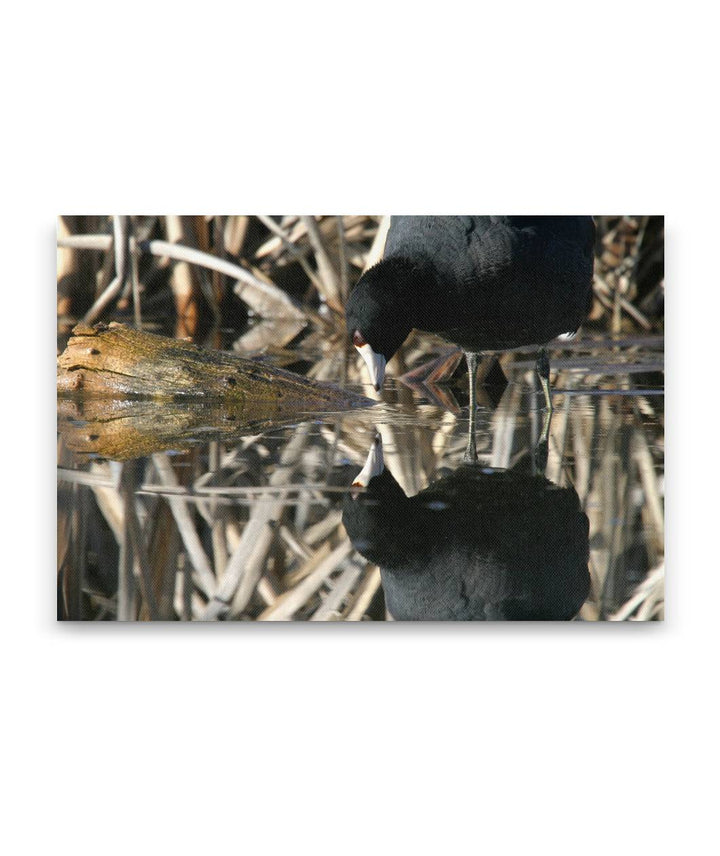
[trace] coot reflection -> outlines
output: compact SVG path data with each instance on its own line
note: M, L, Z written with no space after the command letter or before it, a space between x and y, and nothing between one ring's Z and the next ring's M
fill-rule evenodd
M343 523L356 550L380 567L387 608L395 620L569 620L576 616L589 592L588 556L588 522L573 488L560 488L542 476L512 470L490 471L467 463L409 499L383 464L381 439L377 438L351 493L344 498Z

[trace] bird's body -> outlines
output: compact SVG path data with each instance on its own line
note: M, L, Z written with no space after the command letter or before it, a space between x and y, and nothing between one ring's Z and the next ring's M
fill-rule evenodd
M409 304L411 327L438 334L467 351L503 350L525 345L542 345L561 334L575 331L586 315L591 294L594 229L591 217L525 217L491 216L423 217L401 216L392 218L383 260L392 264L402 260L412 263L414 271Z
M356 343L369 344L372 353L389 361L413 328L436 333L468 352L503 350L526 345L543 345L559 335L576 331L589 310L592 292L594 225L591 217L451 216L393 216L382 261L365 273L349 297L346 309L347 326Z

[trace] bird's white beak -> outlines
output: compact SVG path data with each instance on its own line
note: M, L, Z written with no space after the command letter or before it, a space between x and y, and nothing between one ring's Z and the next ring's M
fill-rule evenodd
M358 352L367 366L371 381L377 392L381 389L384 379L386 364L386 360L383 355L375 353L369 344L365 344L359 347L355 346Z
M378 433L374 440L364 466L353 482L351 493L353 499L356 499L360 492L357 488L362 488L367 486L372 478L381 474L384 470L384 462L382 441L381 437Z

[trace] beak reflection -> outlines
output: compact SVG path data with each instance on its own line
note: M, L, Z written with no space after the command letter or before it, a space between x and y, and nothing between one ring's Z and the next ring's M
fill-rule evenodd
M380 434L376 434L374 441L372 445L364 466L353 482L350 493L352 498L355 499L359 496L360 492L359 488L366 488L372 478L381 474L384 470L384 462L382 440Z

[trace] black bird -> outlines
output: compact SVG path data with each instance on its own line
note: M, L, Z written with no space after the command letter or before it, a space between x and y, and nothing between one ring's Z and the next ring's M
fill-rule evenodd
M559 488L543 476L517 471L490 471L468 463L409 499L383 465L381 440L377 437L364 468L355 481L356 489L344 497L343 522L354 547L367 559L379 565L388 610L396 620L569 620L576 616L589 592L589 555L588 522L573 488Z
M575 333L591 307L595 227L591 217L569 216L392 216L383 260L363 274L350 296L346 308L347 327L354 344L365 361L373 384L379 390L384 379L385 367L413 328L436 333L465 350L470 382L470 432L466 460L475 460L475 380L478 355L485 350L502 350L535 344L541 348L537 363L548 412L553 411L549 391L549 364L544 345L558 335Z

